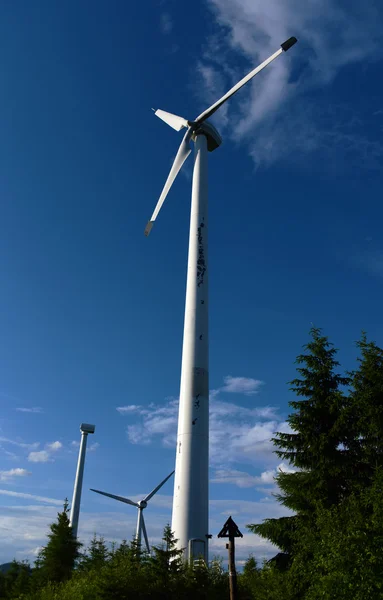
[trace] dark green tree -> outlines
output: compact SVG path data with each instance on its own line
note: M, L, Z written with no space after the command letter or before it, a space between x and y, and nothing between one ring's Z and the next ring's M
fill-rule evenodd
M254 556L250 556L247 560L244 566L242 573L238 573L238 585L239 595L241 600L252 600L252 598L256 597L256 592L259 587L259 571L257 567L257 563Z
M9 599L18 598L22 595L27 594L30 588L31 568L27 561L19 562L14 560L5 575L1 575L0 598L5 598Z
M271 541L283 551L271 559L274 565L283 570L291 564L295 537L294 533L301 519L312 519L314 504L320 500L327 506L335 505L347 491L346 452L339 446L342 439L341 418L347 399L344 394L344 388L349 385L349 379L337 373L339 364L336 358L336 350L319 329L314 328L310 331L312 340L305 346L305 352L296 358L297 370L301 377L291 381L292 390L298 398L289 402L289 406L295 410L287 419L292 432L277 432L273 439L277 455L295 468L295 472L279 472L276 479L282 493L274 494L280 502L297 514L277 519L267 519L261 524L248 526L252 531Z
M154 546L151 562L154 574L165 590L169 587L177 574L183 570L183 551L176 548L177 541L171 529L169 524L165 526L162 539L162 543L159 547Z
M79 563L79 569L84 570L99 569L104 566L109 559L111 554L106 545L104 538L97 538L95 533L85 553L81 557Z
M381 551L383 543L383 469L378 468L375 472L370 486L361 491L352 494L340 504L330 508L316 507L316 526L318 533L315 542L311 547L312 554L310 582L304 600L316 600L320 598L324 600L347 600L351 597L355 600L364 600L368 598L379 600L383 598L383 556ZM295 581L308 568L305 564L305 553L298 550L293 562L292 569ZM303 547L302 540L311 540L311 532L303 522L297 533L300 541L299 548Z
M69 512L67 498L64 502L63 511L58 514L56 522L50 525L50 533L47 535L49 540L46 546L40 551L36 564L36 576L40 582L47 582L58 583L69 579L73 571L78 558L81 545L74 537L72 531L69 521Z
M370 485L374 477L377 468L383 466L383 350L377 346L375 342L369 342L364 333L357 345L361 353L358 359L359 367L351 373L351 392L344 420L346 433L344 443L348 450L349 460L353 470L353 488L361 490Z

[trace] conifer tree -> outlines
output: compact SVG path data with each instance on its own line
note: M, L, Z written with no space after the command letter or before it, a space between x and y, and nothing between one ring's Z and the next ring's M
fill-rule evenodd
M37 574L40 581L56 583L64 581L70 577L75 566L76 561L79 556L79 549L81 545L73 535L69 520L69 516L68 500L65 499L62 513L58 513L57 522L50 524L50 532L48 535L49 542L40 552L36 564Z
M0 598L18 598L22 595L24 595L28 592L30 587L31 569L29 563L25 561L20 562L13 560L11 565L6 574L1 576L2 584L0 587Z
M364 333L357 345L360 351L359 366L351 374L351 390L349 402L345 415L345 434L344 443L348 450L349 459L353 470L353 489L361 490L370 485L375 476L376 469L383 466L383 350L377 346L375 342L369 342Z
M288 403L295 410L287 419L292 432L288 433L277 432L273 440L276 454L295 468L296 472L279 472L276 479L282 493L275 495L279 501L298 514L278 519L267 519L261 524L248 526L252 531L271 541L282 550L272 561L282 569L286 569L291 562L293 552L295 533L300 519L311 519L316 502L321 501L326 506L333 506L346 492L346 452L339 446L342 440L341 419L346 400L342 388L349 384L349 379L338 374L337 369L339 364L336 358L336 351L319 329L315 328L310 331L312 340L305 346L306 352L297 357L297 370L301 377L291 381L292 389L299 398Z
M81 558L80 563L80 569L84 570L99 569L103 567L106 563L110 556L110 552L106 546L105 541L103 537L97 538L95 533L86 552Z
M182 571L184 566L183 561L183 551L176 548L177 542L169 524L164 527L164 529L161 546L153 546L153 555L151 559L151 563L154 575L162 589L170 589L171 585L178 573Z

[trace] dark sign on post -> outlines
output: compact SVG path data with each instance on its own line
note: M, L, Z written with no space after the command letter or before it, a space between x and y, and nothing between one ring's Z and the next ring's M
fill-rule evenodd
M235 537L243 537L236 524L230 516L227 520L217 537L222 538L226 537L229 538L229 543L225 545L229 552L229 573L230 595L230 600L237 600L237 579L235 565Z

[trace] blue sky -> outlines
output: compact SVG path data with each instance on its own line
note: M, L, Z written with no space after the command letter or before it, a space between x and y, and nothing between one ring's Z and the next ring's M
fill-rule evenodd
M230 513L244 532L245 524L286 513L270 496L278 460L269 441L273 431L284 429L291 394L286 383L295 376L294 363L312 323L322 327L340 349L340 358L346 369L355 365L355 342L362 329L383 345L382 304L383 246L381 238L383 121L382 46L383 10L379 2L287 0L199 0L191 6L169 0L145 3L85 1L58 3L17 1L0 6L0 194L0 402L0 561L34 556L65 496L71 499L81 421L96 423L87 458L79 534L85 542L95 531L117 541L134 533L135 510L89 492L90 486L135 498L148 492L173 469L182 338L191 175L191 160L175 183L149 240L143 234L180 141L176 133L152 115L151 106L193 118L255 65L275 51L285 39L295 34L300 43L256 78L212 119L224 138L223 145L209 157L210 244L211 532L215 536ZM157 542L171 512L172 482L168 482L145 512L150 541ZM272 546L248 533L238 544L238 557L271 555ZM212 538L211 553L225 554L224 544Z

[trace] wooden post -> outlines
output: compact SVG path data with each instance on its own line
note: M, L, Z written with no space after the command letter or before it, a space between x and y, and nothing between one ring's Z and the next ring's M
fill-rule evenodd
M235 565L235 537L243 537L237 526L230 516L224 525L222 529L218 535L219 538L228 537L229 539L229 543L225 545L228 550L229 560L228 562L229 570L230 600L237 600L237 577Z

